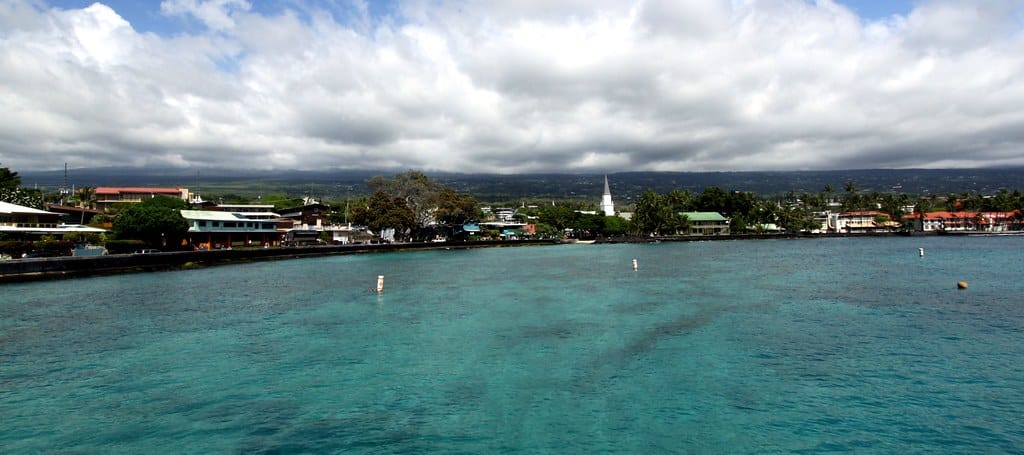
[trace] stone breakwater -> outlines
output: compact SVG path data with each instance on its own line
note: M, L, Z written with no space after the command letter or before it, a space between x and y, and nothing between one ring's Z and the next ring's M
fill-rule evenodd
M561 242L549 240L519 240L515 241L492 241L425 243L370 244L222 250L202 251L167 252L144 254L119 254L90 257L68 257L21 259L0 261L0 283L19 282L122 273L169 270L260 260L273 260L332 255L403 251L410 250L524 246L535 245L553 245Z

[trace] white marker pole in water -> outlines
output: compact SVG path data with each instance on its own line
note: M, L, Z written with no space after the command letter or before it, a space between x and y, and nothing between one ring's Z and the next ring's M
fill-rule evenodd
M924 248L919 248L919 256L922 257L924 256Z
M635 257L632 261L633 270L635 271L638 270L638 261Z
M377 279L377 290L378 294L383 292L384 281L384 277L383 275L379 275Z

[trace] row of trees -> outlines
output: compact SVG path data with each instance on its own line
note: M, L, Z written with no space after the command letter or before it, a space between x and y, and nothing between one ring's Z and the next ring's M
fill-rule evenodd
M671 235L687 231L690 226L690 222L683 212L717 212L730 219L730 230L737 233L764 231L771 223L792 232L799 232L813 229L819 225L814 219L813 209L805 205L784 203L777 200L759 198L752 193L739 191L727 192L717 187L708 187L697 195L687 191L674 190L666 194L659 194L649 189L637 198L631 225L633 232L640 234L650 234Z
M566 233L575 238L592 238L600 236L619 236L629 232L629 224L625 219L618 217L608 217L595 213L591 205L551 204L521 211L519 215L526 218L518 220L524 222L531 221L535 222L537 234L547 236L560 236Z
M658 234L669 235L686 232L691 223L683 213L699 211L720 213L730 219L730 229L736 233L761 231L774 224L790 232L807 231L821 227L814 214L828 210L880 210L899 222L910 205L922 213L935 210L1010 211L1024 209L1024 196L1018 191L1003 190L993 195L970 193L914 197L904 194L862 193L852 181L846 183L843 193L828 185L819 193L786 194L776 197L761 197L750 192L724 190L717 187L708 187L698 193L676 190L661 195L649 188L634 201L632 221L595 214L593 204L554 203L517 211L520 221L536 224L538 234L556 236L568 232L579 237ZM388 178L379 176L366 181L372 195L356 200L351 210L334 205L333 221L350 221L376 232L393 229L398 239L425 240L439 235L452 236L463 223L482 219L483 215L475 198L429 178L421 172L412 170ZM137 239L152 245L178 244L187 233L187 225L178 213L187 206L183 200L156 198L126 207L118 213L111 214L114 237ZM42 209L42 197L39 191L22 188L19 174L0 167L0 200ZM73 197L80 206L89 207L95 198L92 188L83 187ZM293 205L299 201L282 196L273 199L274 204ZM228 202L239 203L251 202L243 198L231 195Z
M861 194L852 181L845 185L845 193L837 193L831 185L826 186L821 193L814 194L789 192L781 198L759 197L753 193L737 191L728 192L716 187L708 187L698 194L676 190L663 195L648 189L636 200L631 228L636 233L671 234L687 230L689 222L681 212L698 211L719 212L730 219L730 230L735 233L758 232L771 223L790 232L804 232L820 228L820 221L815 219L815 214L827 211L880 211L885 219L906 224L905 217L911 209L916 213L926 213L934 211L1011 212L1024 212L1024 195L1018 190L1001 190L993 195L969 193L915 197L906 194L873 192Z
M852 184L848 184L846 194L835 194L829 186L818 194L788 194L780 198L763 198L749 192L725 191L717 187L709 187L698 193L676 190L663 195L648 189L635 200L632 221L591 213L594 207L577 204L561 203L520 210L517 214L519 221L535 223L539 235L558 236L569 231L575 237L617 236L627 234L644 235L648 234L671 235L686 232L691 225L684 212L718 212L730 219L730 230L735 233L760 232L773 224L789 232L805 232L822 227L813 214L827 210L877 210L889 215L894 221L901 222L906 208L914 205L921 214L933 210L1010 211L1024 208L1024 198L1019 191L1004 191L992 196L969 194L913 198L905 194L858 193ZM452 236L463 223L481 219L482 214L476 199L429 178L419 171L409 171L387 178L378 176L366 182L373 192L371 196L358 200L351 212L350 220L375 232L394 229L397 239L426 240L438 235ZM151 244L181 241L188 227L176 213L186 205L180 200L157 198L125 209L114 224L114 231L118 238L139 238ZM336 222L343 216L340 209L334 215Z

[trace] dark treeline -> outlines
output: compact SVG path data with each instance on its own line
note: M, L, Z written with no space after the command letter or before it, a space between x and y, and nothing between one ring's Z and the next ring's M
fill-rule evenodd
M813 193L797 193L790 191L781 196L760 196L750 192L726 191L716 187L709 187L697 194L676 189L663 194L648 189L636 201L630 227L634 233L674 234L685 232L690 223L683 212L717 212L728 218L730 232L735 234L764 232L772 225L788 232L807 232L820 229L826 212L876 211L879 222L891 221L908 230L913 228L907 216L913 213L921 214L936 211L997 212L1016 212L1019 218L1024 207L1024 195L1019 191L1002 189L990 195L968 192L944 195L913 196L903 193L862 192L853 181L845 183L843 191L838 191L831 185L826 185L821 191Z

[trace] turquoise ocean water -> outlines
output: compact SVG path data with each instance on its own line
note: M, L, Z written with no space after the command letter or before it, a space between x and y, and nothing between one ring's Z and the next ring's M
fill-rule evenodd
M413 252L264 262L191 270L8 285L0 288L0 453L812 453L850 451L865 453L999 453L1024 451L1024 237L927 237L561 246ZM383 296L373 291L378 274L386 275Z

